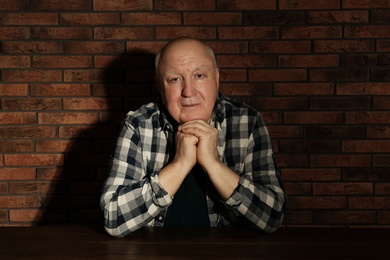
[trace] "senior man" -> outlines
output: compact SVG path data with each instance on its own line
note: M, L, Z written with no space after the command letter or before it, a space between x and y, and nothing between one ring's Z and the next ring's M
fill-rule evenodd
M129 112L123 123L110 169L101 197L101 206L104 216L106 231L113 236L122 237L144 226L186 226L193 227L246 226L257 228L266 232L273 232L280 226L283 218L286 198L274 161L270 138L260 114L249 106L232 100L219 93L219 73L213 51L201 41L187 37L181 37L168 42L156 56L156 84L161 96L158 101L143 105L138 110Z

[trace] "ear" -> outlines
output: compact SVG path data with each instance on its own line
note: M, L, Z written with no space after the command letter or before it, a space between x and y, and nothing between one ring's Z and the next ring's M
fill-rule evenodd
M216 85L218 91L219 89L219 69L218 68L214 69L216 70L215 76L216 80Z

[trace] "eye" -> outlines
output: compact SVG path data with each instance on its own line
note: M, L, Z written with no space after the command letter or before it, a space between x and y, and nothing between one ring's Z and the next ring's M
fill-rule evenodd
M168 83L169 82L171 84L175 84L180 81L180 78L179 77L176 77L174 78L169 79Z
M206 76L203 74L199 73L195 75L195 78L198 79L202 79Z

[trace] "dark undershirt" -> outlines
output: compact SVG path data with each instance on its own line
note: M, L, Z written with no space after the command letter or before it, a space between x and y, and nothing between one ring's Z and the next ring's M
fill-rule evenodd
M173 202L168 208L165 221L163 226L170 227L178 227L182 226L193 227L210 227L205 191L205 174L202 168L198 165L196 165L187 176L174 196Z

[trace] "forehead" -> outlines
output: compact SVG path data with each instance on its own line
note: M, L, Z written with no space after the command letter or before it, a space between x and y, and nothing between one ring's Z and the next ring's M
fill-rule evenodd
M166 48L162 54L161 61L163 65L167 66L171 66L175 63L186 63L190 62L195 63L201 63L196 66L208 66L213 63L212 57L206 46L199 42L189 40L179 41L180 42L173 43Z

